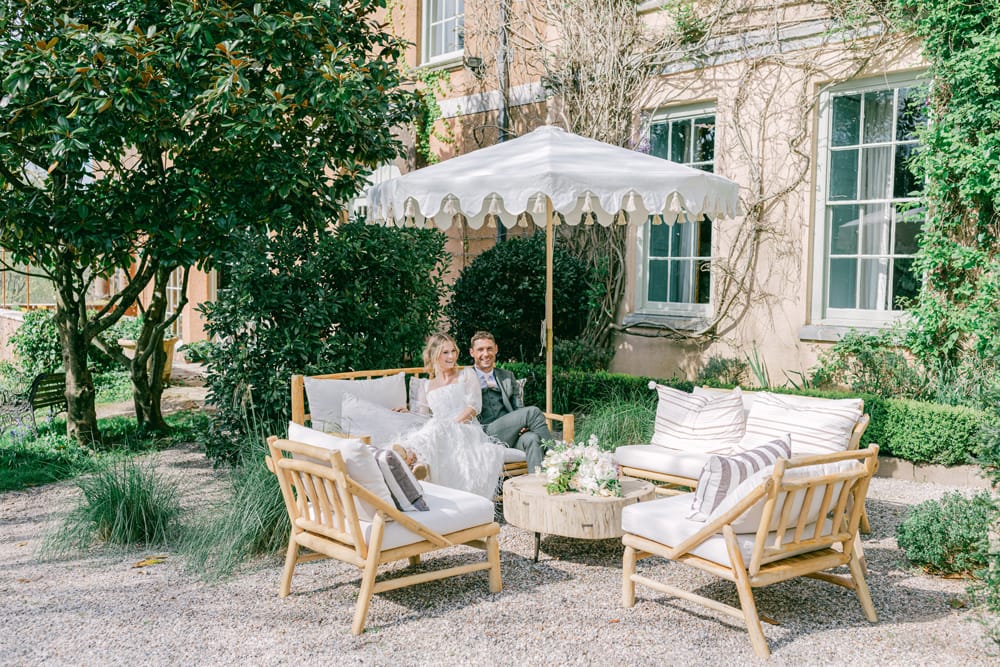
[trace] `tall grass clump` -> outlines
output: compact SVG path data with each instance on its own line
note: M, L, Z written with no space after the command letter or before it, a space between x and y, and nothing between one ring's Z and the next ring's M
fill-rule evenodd
M617 392L609 398L588 406L576 429L575 437L576 441L585 441L592 435L596 435L601 448L612 451L619 446L649 442L653 431L656 407L655 394L652 401L629 398Z
M242 455L232 472L232 492L229 498L202 516L188 531L183 546L191 570L199 573L207 580L217 580L229 576L243 563L256 556L279 552L286 547L290 530L290 523L276 476L267 469L264 459L268 452L264 425L250 404L243 408L244 432L249 434L250 441L240 448Z
M134 459L108 460L101 461L93 473L77 480L77 485L83 493L83 497L64 519L60 527L43 544L43 553L58 555L86 549L97 541L116 546L157 546L167 544L179 535L179 519L181 512L177 485L157 472L152 461Z

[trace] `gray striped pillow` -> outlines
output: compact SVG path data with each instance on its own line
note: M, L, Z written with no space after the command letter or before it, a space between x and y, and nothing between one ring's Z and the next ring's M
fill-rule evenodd
M375 458L381 472L395 504L400 511L429 511L429 507L422 498L423 492L421 485L407 465L397 453L390 449L380 449L375 451Z
M790 433L796 455L811 454L821 454L847 450L854 426L863 413L863 402L859 399L828 399L824 398L773 394L768 392L760 392L756 397L746 420L746 444L765 441Z
M791 446L788 434L782 438L776 439L761 446L733 456L711 455L700 473L692 505L692 511L687 518L691 520L704 521L720 505L727 495L733 491L746 479L755 473L774 464L780 458L791 458Z
M659 399L655 419L654 433L651 440L652 444L674 449L714 451L739 442L744 433L745 423L742 395L738 388L719 396L697 396L650 381L650 387L657 390Z

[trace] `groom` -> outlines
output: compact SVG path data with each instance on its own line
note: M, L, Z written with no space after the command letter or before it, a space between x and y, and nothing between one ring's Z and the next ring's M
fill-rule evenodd
M495 367L498 348L494 337L490 332L480 331L472 336L470 352L475 364L474 369L479 380L482 393L482 409L478 418L487 433L510 446L525 452L529 473L540 468L545 452L543 441L553 441L554 437L548 427L544 416L539 408L533 406L523 407L513 373Z

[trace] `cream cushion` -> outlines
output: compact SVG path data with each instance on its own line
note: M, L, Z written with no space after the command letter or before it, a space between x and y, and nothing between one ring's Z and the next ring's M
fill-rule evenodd
M395 506L392 497L370 447L359 440L339 437L289 422L288 433L289 440L306 444L332 451L339 451L343 458L348 476L391 506ZM356 507L359 519L371 522L375 515L375 508L369 503L357 500Z
M712 454L702 451L691 451L671 450L659 446L646 444L620 446L615 451L615 461L618 465L696 480L708 459ZM727 449L727 453L735 451Z
M503 463L526 462L526 452L514 448L506 447L504 451Z
M724 514L737 504L774 473L773 465L755 473L745 480L719 504L705 521L709 522ZM851 460L790 469L786 470L783 477L785 481L810 477L849 473L857 474L864 466L856 460ZM749 532L756 531L761 521L764 507L764 499L762 498L731 523L737 532ZM817 521L824 493L814 493L807 515L809 524ZM768 530L775 531L788 494L782 493L777 496L775 510ZM806 494L804 490L794 494L789 516L799 516ZM833 485L832 495L834 502L844 483L839 482Z
M650 387L656 389L659 398L655 418L654 433L651 440L652 444L672 449L711 451L737 443L745 432L745 418L741 393L738 389L719 396L698 396L651 382Z
M388 409L405 408L407 404L405 377L405 372L379 378L355 380L304 378L304 386L313 427L323 431L343 431L341 420L343 397L348 392L357 397Z
M383 448L399 441L401 435L418 428L426 422L429 417L409 412L398 412L359 397L351 393L344 393L341 410L340 429L343 433L354 436L368 435L373 446Z
M693 494L689 493L630 505L622 509L622 528L625 533L637 535L668 546L674 546L706 527L704 522L687 519L685 515L691 506ZM721 530L688 552L726 567L732 566ZM736 532L736 539L745 567L749 563L756 537L756 528L751 532ZM777 533L768 533L768 544L773 544ZM794 531L788 531L785 536L790 540L794 535ZM803 549L800 553L819 549Z
M460 530L490 523L494 520L494 507L492 501L471 493L422 481L423 498L429 509L418 516L419 522L428 528L443 535ZM381 549L386 550L419 542L425 539L394 522L385 525ZM372 523L362 520L361 525L362 536L366 544L370 542L371 537Z
M760 442L791 434L792 455L821 454L847 450L853 428L862 414L863 402L859 399L832 399L774 394L769 392L758 392L747 418L745 440L741 447L746 448Z

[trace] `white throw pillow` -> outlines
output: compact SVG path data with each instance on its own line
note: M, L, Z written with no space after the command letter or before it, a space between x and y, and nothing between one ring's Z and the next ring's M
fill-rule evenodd
M863 402L859 399L831 399L773 394L769 392L759 392L747 417L746 428L746 440L740 447L745 449L759 442L790 434L794 455L818 454L845 451L848 447L854 426L862 414Z
M343 398L341 413L341 431L348 435L359 436L366 435L370 436L372 445L379 448L387 447L397 441L399 436L420 427L429 417L408 412L397 412L358 397L351 393L346 393Z
M339 437L302 426L293 422L289 422L288 431L288 439L332 451L339 451L343 458L348 476L363 486L391 506L394 505L393 499L373 454L372 449L359 440ZM359 500L355 503L359 519L363 521L373 521L376 511L371 504Z
M344 393L351 393L360 398L390 409L407 407L406 394L405 373L401 372L394 375L378 378L354 380L304 378L304 385L313 427L322 431L342 431L341 412Z
M651 440L652 444L668 448L689 451L714 451L730 447L738 442L744 433L745 417L741 393L738 388L721 396L697 396L652 382L649 387L657 390L659 398L655 420L654 433Z
M745 480L715 508L705 521L710 522L730 510L773 474L775 466L771 465L755 473ZM784 480L801 479L808 477L860 472L863 467L856 459L785 470ZM766 498L762 498L731 523L736 533L749 533L756 532L761 521ZM817 521L824 493L818 491L813 496L807 515L807 525ZM788 493L778 494L768 531L776 530ZM789 516L794 518L798 516L803 504L806 491L803 489L795 494ZM843 484L839 482L834 485L833 495L834 502Z
M714 455L709 458L700 474L692 502L691 513L686 518L697 521L705 521L742 482L756 473L768 467L772 467L779 458L790 458L791 447L787 435L755 449L731 456Z

